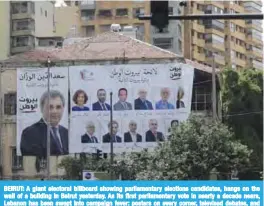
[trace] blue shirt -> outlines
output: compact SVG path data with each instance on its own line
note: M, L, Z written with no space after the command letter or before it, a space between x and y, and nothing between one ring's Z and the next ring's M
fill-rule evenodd
M157 102L156 103L156 109L159 110L171 109L175 109L174 105L166 101L165 102L161 100Z
M89 111L89 107L83 106L85 107L73 106L72 109L72 111Z

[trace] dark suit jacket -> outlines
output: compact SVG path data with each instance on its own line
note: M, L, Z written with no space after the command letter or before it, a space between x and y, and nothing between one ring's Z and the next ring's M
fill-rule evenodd
M126 132L125 134L124 132L124 142L132 142L132 138L130 134L130 132ZM141 135L137 133L136 136L136 140L137 138L136 142L142 142L142 136Z
M45 122L44 122L42 118L41 120L28 127L23 130L21 138L20 147L22 156L33 156L46 157L47 149L47 126ZM61 126L59 126L59 131L62 145L63 153L60 153L53 138L52 134L51 132L50 139L50 153L52 156L65 155L69 154L68 147L68 131L65 127Z
M153 110L153 107L151 102L147 100L144 102L146 103L148 107L146 107L146 105L142 102L140 98L136 99L135 99L134 103L135 107L135 110Z
M99 102L98 101L92 104L92 110L95 111L103 111L101 106ZM105 104L105 105L108 111L110 110L110 105L106 103Z
M181 108L185 108L185 105L183 101L179 100L177 100L176 103L176 107L177 109Z
M81 143L93 143L91 137L87 134L85 134L81 136ZM98 142L98 141L97 137L94 136L96 141L97 144Z
M157 140L156 138L153 133L149 130L146 132L146 142L156 142L158 140L159 141L164 141L164 137L162 133L163 132L157 132Z
M103 138L103 143L110 143L111 141L111 137L109 133L108 133L104 135ZM116 135L116 142L120 143L121 141L122 143L122 138ZM114 141L115 143L115 140Z

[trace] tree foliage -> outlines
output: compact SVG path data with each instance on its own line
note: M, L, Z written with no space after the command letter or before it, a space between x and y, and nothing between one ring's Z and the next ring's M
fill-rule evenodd
M246 167L249 163L249 157L251 153L246 146L235 140L234 136L225 125L202 118L193 117L173 130L169 141L160 144L152 151L144 150L139 153L122 154L121 156L115 158L115 162L113 167L114 171L117 176L121 174L123 180L204 180L209 179L210 172L214 169L221 173L229 173L234 169L240 170ZM87 169L91 171L105 171L110 169L110 165L108 160L96 160L91 157L78 159L70 157L66 157L62 162L60 166L64 168L68 179L76 179L80 178L82 169Z
M249 148L253 149L253 153L251 157L251 170L262 170L263 160L263 91L263 72L261 71L251 69L247 69L241 72L238 72L230 69L226 69L222 74L222 85L221 92L223 111L223 118L224 122L230 126L234 130L236 137L242 141L245 144L249 146Z
M226 173L230 173L232 169L238 169L243 168L248 164L250 153L246 146L235 140L233 133L229 131L227 127L219 123L214 123L201 118L190 118L188 121L182 124L176 129L172 131L171 140L161 144L152 151L144 151L139 154L123 155L122 160L117 163L116 167L120 169L120 173L125 173L128 179L149 180L186 180L209 179L209 175L212 170L215 169L219 172Z
M93 155L89 154L81 154L81 157L79 158L68 156L62 159L61 163L59 164L59 168L64 169L65 173L65 179L74 180L78 180L82 179L82 171L85 170L96 171L98 172L105 171L109 170L109 163L107 160L103 159L101 159L97 160Z

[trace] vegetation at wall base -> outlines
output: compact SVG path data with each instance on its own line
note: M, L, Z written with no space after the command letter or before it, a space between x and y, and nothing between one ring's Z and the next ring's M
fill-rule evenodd
M169 141L160 144L152 151L144 150L139 153L123 154L115 159L114 170L117 175L121 175L123 180L205 180L209 179L210 172L215 169L220 173L229 174L234 169L240 169L248 166L251 152L247 147L236 140L234 134L223 124L202 118L192 117L190 119L174 129ZM74 179L80 179L82 169L87 169L91 171L108 171L110 167L108 160L102 159L98 161L90 157L85 160L70 157L66 157L61 163L61 167L65 169L67 178Z

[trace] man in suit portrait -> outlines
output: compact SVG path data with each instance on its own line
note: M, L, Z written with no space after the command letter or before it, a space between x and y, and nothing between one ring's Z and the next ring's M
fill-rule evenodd
M161 91L160 96L161 94L161 100L157 102L156 103L156 109L158 110L171 109L175 109L174 105L168 102L170 95L170 89L168 88L162 88Z
M137 128L137 124L136 122L132 120L132 121L129 122L129 131L125 133L124 134L124 142L142 142L142 136L136 132Z
M114 104L114 110L118 111L127 110L132 110L132 104L128 102L126 102L127 98L127 93L128 93L126 88L120 88L118 92L119 101L118 102Z
M81 143L98 143L98 140L96 136L94 136L95 128L95 126L93 122L91 121L89 121L86 126L86 130L87 132L81 136Z
M34 156L45 157L47 153L47 130L48 126L47 125L50 118L50 154L54 156L65 155L69 153L68 148L68 129L67 129L59 124L62 118L64 112L65 106L65 99L63 95L59 91L55 90L54 90L44 92L40 99L40 106L42 117L39 121L28 127L23 130L21 138L20 147L22 156Z
M164 136L162 132L157 131L158 127L158 123L156 119L150 119L149 122L149 129L146 133L146 142L150 142L163 141L165 140Z
M148 92L144 89L140 89L138 93L139 98L138 96L137 100L136 98L134 102L135 108L135 110L153 110L153 107L151 102L146 99L147 93Z
M109 111L110 109L110 105L105 102L106 100L106 93L105 89L100 89L97 91L97 95L98 101L92 104L92 107L93 111Z
M118 129L119 126L117 121L113 120L112 122L112 126L110 122L108 124L108 128L109 132L103 136L103 143L110 143L111 141L111 125L112 127L112 136L113 142L117 143L121 143L122 142L122 138L117 135Z

